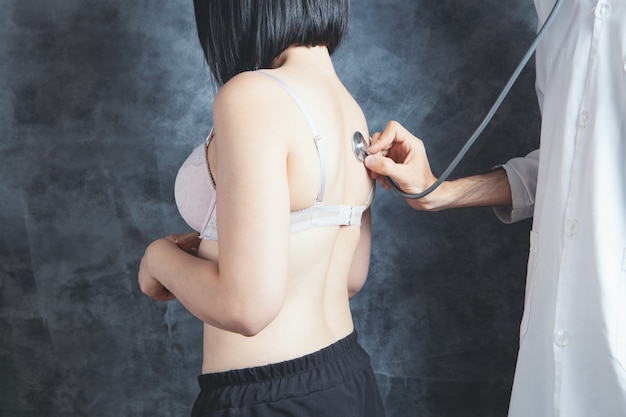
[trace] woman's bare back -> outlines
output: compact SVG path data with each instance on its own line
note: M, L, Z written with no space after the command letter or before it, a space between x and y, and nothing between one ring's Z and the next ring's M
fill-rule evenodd
M276 315L261 331L249 337L205 324L203 373L218 372L280 362L314 352L335 342L352 332L353 326L349 305L348 288L350 279L364 281L369 261L370 215L369 210L364 213L361 226L331 226L315 227L288 235L286 281L278 280L276 290L282 293ZM319 152L324 152L326 184L323 204L367 205L372 198L373 184L364 167L353 155L351 139L355 129L367 136L367 124L361 110L337 77L325 48L289 48L280 58L278 69L265 70L288 85L302 102L320 133L323 142ZM283 87L259 74L246 73L247 80L232 79L232 84L242 81L247 88L243 92L234 85L225 93L245 95L251 84L271 95L272 109L281 119L280 134L286 135L285 144L285 184L288 188L289 211L293 212L313 206L319 191L322 173L319 158L311 129L301 110ZM209 163L218 183L218 203L223 192L219 187L219 163L220 132L216 124L215 137L208 149ZM208 259L219 259L217 241L202 241L198 255ZM274 146L273 137L260 136L248 140L264 140L268 147ZM249 203L272 205L272 200ZM256 123L253 119L236 121L240 123Z

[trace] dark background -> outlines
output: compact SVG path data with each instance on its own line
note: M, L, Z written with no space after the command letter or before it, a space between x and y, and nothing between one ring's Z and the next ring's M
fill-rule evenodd
M195 397L201 358L201 324L176 302L158 303L142 295L136 282L138 263L148 242L167 234L189 230L174 208L173 183L178 166L210 130L213 89L196 37L191 0L0 0L0 351L0 416L186 416ZM374 240L369 282L352 303L360 340L371 355L389 416L505 417L516 357L523 300L530 220L513 225L500 224L489 207L432 213L414 212L398 195L379 189L374 204ZM372 131L382 130L389 119L396 119L425 140L435 174L441 173L482 119L532 40L537 22L531 0L354 0L350 36L334 57L338 73L363 107ZM529 65L494 120L453 176L483 172L513 156L523 155L537 145L539 117L534 90L534 66Z

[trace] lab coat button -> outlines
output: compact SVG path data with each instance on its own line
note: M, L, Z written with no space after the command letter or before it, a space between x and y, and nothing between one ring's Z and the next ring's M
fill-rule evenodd
M554 335L554 340L555 344L559 347L564 347L568 345L569 341L567 336L565 332L563 331L556 331Z
M578 231L579 225L577 221L571 219L566 221L565 226L565 233L570 236L571 236L575 235Z
M590 112L584 111L580 113L579 120L579 124L581 127L585 127L589 125L590 124L592 119L592 115Z
M595 14L598 19L603 19L607 17L611 14L611 7L609 3L607 2L603 2L598 4L595 10Z

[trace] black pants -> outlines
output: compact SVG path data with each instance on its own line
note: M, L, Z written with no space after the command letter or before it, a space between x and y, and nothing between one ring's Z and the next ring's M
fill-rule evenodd
M381 417L385 415L369 356L358 344L355 331L351 335L315 353L285 362L252 368L198 376L201 391L193 406L192 417L328 417Z

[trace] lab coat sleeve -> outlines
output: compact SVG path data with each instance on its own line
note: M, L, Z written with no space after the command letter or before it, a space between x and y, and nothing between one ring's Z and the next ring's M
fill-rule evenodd
M513 223L533 216L538 171L539 157L539 148L524 157L513 158L503 165L494 168L503 168L506 172L511 189L512 199L512 206L493 207L496 216L504 223Z

